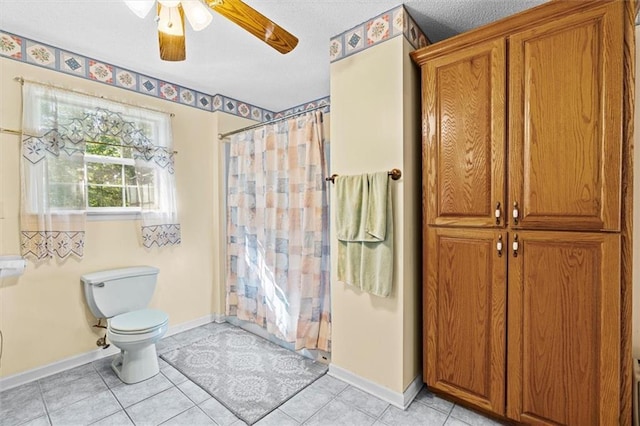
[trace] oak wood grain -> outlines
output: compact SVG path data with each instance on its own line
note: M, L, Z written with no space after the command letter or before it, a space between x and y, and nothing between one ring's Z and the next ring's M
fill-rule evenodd
M504 226L504 213L498 226L494 214L497 203L504 212L505 138L504 126L505 114L505 41L500 39L484 43L463 51L427 63L423 69L423 78L425 114L426 171L428 178L427 187L431 196L427 203L427 223L438 225L481 226L489 227Z
M632 252L633 244L632 238L633 234L633 224L634 142L634 127L636 59L635 20L640 3L633 1L625 2L626 11L624 22L625 37L624 48L624 75L623 138L622 155L623 159L622 180L621 239L622 248L621 259L622 274L621 281L621 375L620 412L619 425L624 426L631 426L632 400L632 307L633 295L632 288L633 256ZM640 273L637 264L635 273Z
M518 227L531 229L620 230L620 198L623 66L622 59L622 2L614 2L538 26L510 36L509 92L510 96L509 123L509 165L509 206L517 202L520 209Z
M428 234L429 264L425 295L425 363L426 382L429 386L448 393L482 408L504 415L505 399L504 379L505 375L506 255L498 256L495 246L502 231L438 228L430 227Z
M571 0L565 1L560 0L546 3L475 29L413 51L410 55L416 64L421 65L439 56L447 55L456 50L462 50L486 41L507 36L514 33L548 21L571 15L578 15L587 10L599 5L618 0L585 0L575 1Z
M279 52L285 54L293 50L298 45L298 39L293 35L277 24L240 0L205 0L209 7L247 31Z
M507 413L509 417L528 424L557 425L617 425L619 413L620 354L618 348L620 336L620 236L615 234L537 231L517 232L521 248L518 257L509 256L508 381Z
M455 272L469 266L484 272L479 230L464 227L490 227L488 220L473 217L474 198L446 200L443 216L438 208L438 188L463 188L462 194L470 193L465 177L481 172L440 168L436 141L445 140L447 162L465 162L478 151L479 141L473 140L470 149L451 149L460 134L481 139L484 117L469 126L463 120L476 117L458 105L460 96L452 86L436 92L437 77L464 90L475 89L469 100L470 110L488 102L473 98L483 92L470 81L481 82L482 54L472 55L480 45L507 42L509 55L503 55L508 92L509 164L504 181L510 192L507 208L517 198L526 220L502 230L504 244L516 234L520 236L520 256L511 259L508 269L508 330L506 414L513 420L530 424L631 425L631 281L634 81L635 75L635 2L605 1L555 1L498 23L495 28L489 27L433 45L412 55L423 67L423 233L424 287L423 302L425 382L434 389L496 414L487 398L477 395L482 380L468 380L468 366L443 378L429 376L440 367L447 373L457 361L433 357L439 346L456 348L457 337L469 330L452 328L455 337L443 337L434 325L443 315L439 303L447 294L445 306L454 306L460 292L445 286L440 271L447 271L445 283L462 281ZM521 285L524 278L543 285L533 298L524 298L534 290ZM528 321L529 329L524 330L524 309L529 317L543 322ZM515 142L514 128L521 132L520 143ZM523 188L528 187L516 196L511 195L514 188ZM445 169L448 183L438 183ZM435 242L441 233L444 237L442 247ZM538 344L552 346L537 353ZM562 392L566 394L562 404L557 401ZM513 116L519 115L520 123L513 124ZM437 103L447 98L444 109ZM608 232L563 232L559 230ZM471 275L470 284L480 279ZM526 343L530 345L524 361Z

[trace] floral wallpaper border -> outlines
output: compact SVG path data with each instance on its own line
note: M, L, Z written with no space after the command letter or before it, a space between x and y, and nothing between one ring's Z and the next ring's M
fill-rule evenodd
M213 112L220 111L258 121L267 121L320 106L325 105L324 111L328 112L330 108L330 97L324 97L278 112L271 111L221 94L211 95L139 73L21 36L0 29L0 56L88 79L170 101ZM332 38L330 42L330 61L333 62L344 58L399 35L404 35L414 48L422 47L430 42L404 7L400 5Z
M278 119L288 115L300 113L310 109L314 109L317 107L325 107L320 109L324 112L329 112L330 108L330 98L331 97L327 96L322 98L302 104L296 106L283 111L279 112L275 114L274 119Z
M401 5L368 20L342 33L331 38L329 48L330 62L334 62L367 49L380 43L403 34L415 49L425 46L430 43L428 39L402 4Z
M165 81L59 48L4 31L0 29L0 56L26 63L46 68L117 87L212 112L221 111L258 121L267 121L285 115L285 111L277 113L221 94L211 95ZM329 97L325 97L286 110L288 114L292 111L299 112L320 105L327 105L326 112L329 108Z

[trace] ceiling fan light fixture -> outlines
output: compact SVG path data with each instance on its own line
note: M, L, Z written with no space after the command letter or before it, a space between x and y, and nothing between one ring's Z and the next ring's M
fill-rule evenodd
M145 18L153 7L155 0L123 0L130 10L140 18Z
M168 8L170 8L177 7L181 2L178 0L179 1L169 0L158 0L159 3L164 6Z
M162 1L160 4L158 18L158 31L159 31L168 35L177 36L183 36L184 32L183 21L178 7L165 7Z
M199 31L207 27L211 22L213 18L207 7L199 0L182 0L181 4L185 13L186 17L194 31Z
M157 24L157 29L160 54L160 59L166 61L181 61L186 59L185 15L196 32L208 26L213 19L210 11L215 11L258 38L282 54L286 54L295 48L299 40L293 35L247 4L242 0L122 0L135 13L142 18L146 16L155 2L157 13L154 20Z

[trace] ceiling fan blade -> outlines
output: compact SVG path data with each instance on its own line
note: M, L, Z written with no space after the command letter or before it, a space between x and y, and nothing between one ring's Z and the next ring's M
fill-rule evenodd
M281 53L286 54L295 48L298 42L297 38L269 19L257 11L240 0L205 0L208 6L225 17L249 32Z
M160 54L161 59L167 61L182 61L186 59L185 22L183 10L181 6L170 8L164 6L158 1L158 34Z

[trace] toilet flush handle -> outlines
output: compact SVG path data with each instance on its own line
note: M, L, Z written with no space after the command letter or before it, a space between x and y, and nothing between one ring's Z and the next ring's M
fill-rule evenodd
M105 285L105 283L104 282L101 282L93 284L95 287L104 287Z

